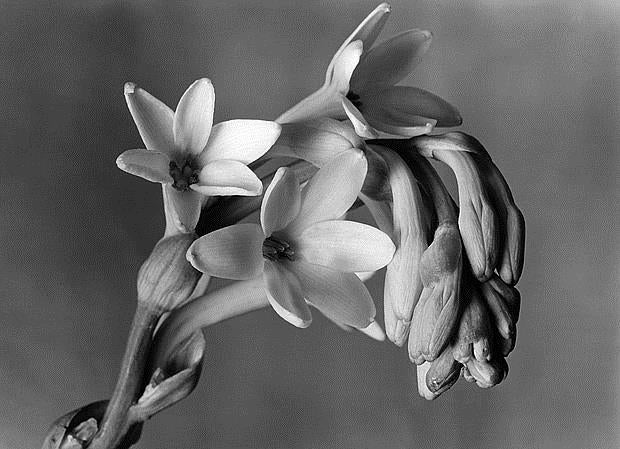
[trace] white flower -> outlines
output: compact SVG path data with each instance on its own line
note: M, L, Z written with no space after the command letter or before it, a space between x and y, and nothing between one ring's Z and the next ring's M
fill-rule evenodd
M390 6L384 2L372 12L345 41L333 57L328 67L324 85L318 90L276 119L280 123L296 122L324 116L340 119L349 118L360 136L370 138L379 136L381 132L394 135L409 137L428 133L436 126L456 126L461 124L461 118L457 110L445 100L420 88L396 85L411 73L429 47L431 40L431 32L415 29L403 32L376 46L372 46L388 17Z
M121 154L116 161L119 168L127 172L164 185L164 200L167 212L172 213L176 227L184 232L192 232L196 225L205 196L224 195L239 195L250 196L262 194L262 183L247 166L265 153L278 138L281 128L276 122L257 120L232 120L213 125L215 95L211 81L204 78L196 81L186 90L174 112L167 106L144 90L131 83L125 83L125 96L129 108L146 148L129 150Z
M311 322L310 303L331 319L341 324L364 329L374 320L375 308L369 293L363 283L356 275L355 271L374 271L388 264L394 254L394 245L386 234L368 225L338 219L349 209L359 194L367 169L366 159L360 150L351 150L341 154L319 170L301 192L294 172L286 168L280 168L265 193L260 215L261 224L238 224L215 231L200 238L187 251L188 260L199 270L213 276L242 280L262 276L264 285L269 301L276 312L293 325L306 328Z

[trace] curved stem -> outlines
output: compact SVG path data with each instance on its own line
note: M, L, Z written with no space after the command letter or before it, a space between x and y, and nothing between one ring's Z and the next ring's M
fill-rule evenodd
M103 418L99 426L99 431L89 446L89 449L110 449L115 447L124 436L122 432L125 426L128 410L136 398L142 383L142 376L149 352L149 348L152 340L152 334L158 319L161 313L138 301L117 383Z

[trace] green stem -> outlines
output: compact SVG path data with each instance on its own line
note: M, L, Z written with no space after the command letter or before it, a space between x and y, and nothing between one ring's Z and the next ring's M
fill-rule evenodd
M153 331L161 313L138 301L131 328L117 383L104 416L99 426L99 431L88 447L90 449L114 449L122 438L129 409L136 399L142 385L143 373L149 353Z

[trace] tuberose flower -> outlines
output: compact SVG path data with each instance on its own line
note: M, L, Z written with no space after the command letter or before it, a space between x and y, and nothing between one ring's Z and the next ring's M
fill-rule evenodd
M379 136L379 132L409 137L428 133L436 126L457 126L463 122L456 108L436 95L420 88L395 85L411 73L429 47L431 40L431 32L415 29L403 32L376 46L372 46L388 18L390 7L387 3L382 3L368 16L344 42L333 57L328 67L324 84L321 88L281 115L276 121L283 123L297 122L324 116L340 119L349 118L360 136L370 138Z
M268 299L275 311L291 324L306 328L311 322L310 303L334 321L358 328L365 328L374 320L375 308L369 293L360 279L355 275L355 271L374 271L386 265L394 254L394 245L386 234L368 225L338 219L350 208L360 192L367 170L367 162L361 150L351 150L341 154L317 171L302 191L293 172L286 168L279 168L265 193L260 214L261 225L250 223L233 225L210 233L197 240L188 250L187 257L194 267L213 276L241 280L262 276Z
M117 165L124 171L164 185L164 201L169 212L174 214L175 225L184 232L192 232L196 225L205 196L226 195L258 196L262 191L262 183L246 165L262 156L273 144L279 136L281 128L277 123L263 120L232 120L213 125L215 97L213 86L209 79L204 78L196 81L185 91L174 112L162 102L132 83L125 83L125 97L130 111L147 149L134 149L126 151L117 158Z

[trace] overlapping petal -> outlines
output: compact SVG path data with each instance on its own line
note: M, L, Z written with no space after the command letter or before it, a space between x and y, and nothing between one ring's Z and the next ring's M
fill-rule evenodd
M281 130L281 126L273 121L236 119L218 123L212 127L207 146L198 158L202 166L210 162L222 159L236 160L247 164L254 161L266 153L279 137Z
M174 114L172 110L162 102L143 89L139 88L136 84L128 82L124 87L124 93L128 107L147 149L165 154L173 158L176 154L172 127Z
M208 196L225 195L256 196L262 194L262 183L254 173L244 163L234 160L216 160L209 163L203 167L198 176L199 183L191 185L191 189Z
M306 299L310 303L331 319L340 323L358 328L366 328L373 320L376 312L374 304L368 291L360 279L353 273L345 273L321 266L298 260L290 264L291 269L299 281Z
M312 318L310 310L304 299L304 295L299 280L292 270L292 265L283 263L275 263L266 259L263 276L265 283L268 299L275 311L284 319L297 327L303 328L307 327L311 324Z
M430 46L432 34L428 31L414 29L403 32L368 50L364 55L352 76L350 84L353 91L358 92L371 85L378 84L391 86L399 82L412 72Z
M286 227L286 232L292 235L297 234L310 225L317 222L339 218L348 210L357 197L363 184L367 169L366 159L360 150L353 149L344 152L318 171L314 177L310 180L302 192L302 206L297 218Z
M396 126L423 126L431 120L435 121L434 125L446 127L451 126L457 126L462 123L462 119L457 109L439 96L420 88L408 86L388 86L373 90L366 95L366 101L362 109L368 120L374 119L388 123L392 123Z
M390 238L383 232L371 226L351 221L333 220L313 224L304 230L295 241L295 250L297 255L310 263L330 267L341 272L370 271L375 271L388 264L392 258L395 248Z
M169 173L169 166L170 158L165 154L145 149L132 149L124 152L117 158L116 163L120 169L128 173L135 175L152 182L158 182L164 184L170 183L173 181Z
M259 225L250 223L239 224L220 229L204 236L195 241L187 252L187 258L194 267L204 273L222 278L240 280L251 279L260 275L263 270L264 262L262 255L262 246L264 239L264 235Z
M265 236L269 236L275 231L283 229L296 217L300 210L301 198L298 181L293 171L284 167L282 167L277 170L272 181L265 191L260 214L260 219L263 231Z
M194 156L200 154L205 147L212 129L215 100L215 94L213 86L209 79L204 78L196 81L185 91L179 102L174 116L173 125L174 139L177 146L181 151L185 151Z

